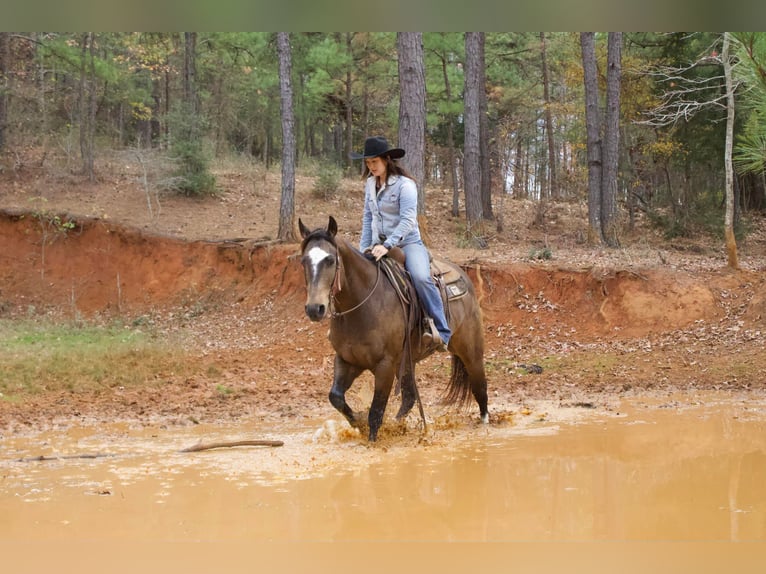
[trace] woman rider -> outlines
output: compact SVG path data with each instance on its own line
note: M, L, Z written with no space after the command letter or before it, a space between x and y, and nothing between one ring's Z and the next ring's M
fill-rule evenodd
M360 246L362 252L370 252L377 261L393 247L398 245L406 255L405 264L425 311L435 327L423 335L426 342L441 351L446 351L452 334L446 319L442 298L430 274L430 255L421 238L417 217L417 189L415 181L397 161L406 154L404 149L390 148L386 139L380 136L366 138L363 153L351 153L351 159L365 159L365 195Z

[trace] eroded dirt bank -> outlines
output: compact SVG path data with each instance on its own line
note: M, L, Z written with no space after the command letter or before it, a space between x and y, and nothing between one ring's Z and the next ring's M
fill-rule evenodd
M199 364L193 375L180 377L170 373L139 388L80 393L76 391L31 397L22 403L0 402L0 427L19 429L69 418L141 418L180 424L255 416L285 418L332 414L326 398L332 371L332 351L326 339L326 325L313 325L303 317L303 282L295 244L260 243L241 240L193 241L153 234L97 218L54 217L19 211L2 211L0 217L0 310L8 317L47 311L64 318L94 318L154 316L163 331L183 337L189 362ZM487 344L486 360L496 421L538 399L609 408L615 397L692 388L761 392L764 366L762 334L766 296L762 271L688 271L658 267L622 269L568 268L557 263L488 263L464 262L482 297ZM431 357L419 367L419 381L426 404L435 405L448 375L445 357ZM519 364L543 364L543 374L530 374ZM232 391L223 396L214 390L223 384Z
M3 247L0 257L0 300L7 310L33 304L87 315L117 313L135 314L175 306L191 305L201 300L241 303L252 308L271 296L284 306L281 312L301 314L302 282L295 244L260 243L243 240L193 241L145 233L140 230L97 219L60 216L57 224L29 212L0 212L0 241ZM512 323L518 328L552 325L575 328L583 336L601 335L619 332L623 335L639 335L682 328L699 321L716 321L724 315L722 297L739 298L745 319L758 322L763 308L763 278L759 273L727 272L697 274L659 269L605 270L519 263L497 264L465 263L477 287L489 323Z

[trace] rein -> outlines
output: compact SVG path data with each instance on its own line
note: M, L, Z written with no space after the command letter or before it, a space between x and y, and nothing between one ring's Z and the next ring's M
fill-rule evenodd
M376 264L377 269L376 280L374 285L366 297L359 303L353 307L344 311L338 312L333 309L331 312L331 317L336 318L346 315L362 307L371 297L375 291L380 281L380 264ZM334 303L336 299L335 294L341 291L342 287L340 281L339 270L342 265L342 259L338 256L336 256L337 260L336 266L335 277L333 280L333 286L331 294L331 301Z

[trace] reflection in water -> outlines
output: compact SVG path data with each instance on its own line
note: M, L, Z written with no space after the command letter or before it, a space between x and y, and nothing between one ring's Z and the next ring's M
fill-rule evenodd
M275 473L262 472L268 457L282 456L278 463L287 471L293 455L259 451L225 451L204 456L158 455L159 447L134 454L140 443L124 446L126 455L122 458L44 463L12 463L12 452L23 452L20 442L0 447L0 539L95 538L190 540L387 540L426 541L594 540L766 540L766 421L762 407L727 405L704 409L635 409L626 416L562 427L556 434L526 435L511 427L492 427L482 436L467 433L460 447L417 447L386 452L349 443L328 446L328 457L338 454L338 464L324 463L314 475L277 481ZM352 457L358 464L343 464Z

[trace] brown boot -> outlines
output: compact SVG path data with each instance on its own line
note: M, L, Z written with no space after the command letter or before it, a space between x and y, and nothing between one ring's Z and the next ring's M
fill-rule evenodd
M443 352L447 351L447 346L442 339L432 319L430 317L426 319L425 326L425 331L422 337L422 341L425 347L434 349Z

